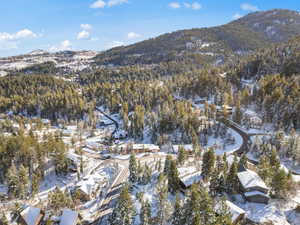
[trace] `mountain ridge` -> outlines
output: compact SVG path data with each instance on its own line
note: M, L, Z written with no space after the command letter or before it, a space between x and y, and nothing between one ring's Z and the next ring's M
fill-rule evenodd
M220 61L224 61L228 56L246 54L250 52L267 46L271 43L275 43L287 41L295 36L300 35L300 14L296 11L281 9L274 9L274 10L254 12L224 25L207 28L198 28L181 30L166 34L130 45L117 47L101 53L96 57L96 63L103 65L112 64L117 65L150 64L165 61L180 60L186 56L196 64L204 60L204 64L211 61L215 62Z

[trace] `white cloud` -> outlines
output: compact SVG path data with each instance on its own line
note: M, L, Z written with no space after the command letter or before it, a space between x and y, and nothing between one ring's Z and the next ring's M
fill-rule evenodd
M115 6L116 5L120 5L126 3L128 3L128 0L109 0L107 4L109 7Z
M142 36L140 34L133 32L129 32L127 35L128 39L134 39L139 38Z
M92 25L88 24L81 24L80 27L84 30L91 30L92 29Z
M62 41L59 45L55 46L53 46L49 49L51 52L55 52L67 50L71 50L72 45L70 41L68 40L64 40L66 41Z
M250 11L255 12L253 11L257 11L260 9L256 6L252 5L248 3L245 3L241 4L241 9L246 11Z
M37 38L39 35L35 33L28 29L24 29L12 34L5 32L0 33L0 40L5 41L10 41L23 39L28 38Z
M202 5L200 3L196 2L192 3L184 3L184 5L187 9L188 8L195 10L199 10L202 9Z
M96 37L93 37L89 40L92 41L98 41L100 39Z
M98 8L111 7L118 5L122 5L123 4L128 3L128 0L109 0L106 2L102 0L99 0L90 5L90 8L94 8L94 9Z
M180 3L176 2L171 2L169 5L170 8L177 9L181 8L181 7Z
M99 0L90 5L90 8L96 8L94 9L99 8L103 8L107 5L106 4L103 0Z
M233 19L238 19L242 17L242 15L238 13L236 13L235 15L234 13Z
M77 36L77 38L78 40L83 39L88 39L90 37L90 33L88 31L84 30L80 32L79 32Z

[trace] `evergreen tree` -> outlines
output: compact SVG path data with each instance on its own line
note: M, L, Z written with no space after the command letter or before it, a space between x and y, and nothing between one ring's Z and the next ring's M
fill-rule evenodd
M212 224L217 225L233 225L231 217L231 213L229 211L228 207L227 207L225 199L222 198L220 203L220 207L218 209L216 219L214 223Z
M7 173L7 177L8 189L9 194L14 197L18 197L19 195L19 189L18 191L19 184L19 180L17 172L17 170L14 164L12 164L12 165L9 169Z
M180 190L179 178L179 174L177 168L176 162L173 160L171 160L170 167L168 175L168 188L170 192L175 193Z
M289 183L288 177L284 170L283 169L279 169L279 170L274 172L274 175L272 180L271 191L273 195L279 198L284 198L286 197L288 193Z
M178 154L177 159L179 165L182 165L188 157L187 153L182 146L179 146Z
M204 178L205 179L211 178L210 177L214 169L215 165L215 156L213 148L209 148L209 150L204 153L203 157L202 174Z
M129 171L130 173L129 178L130 182L135 183L138 179L138 170L137 172L138 168L136 158L134 154L131 154L129 164Z
M172 159L173 158L169 155L167 155L164 166L164 174L167 175L169 174L170 167Z
M182 210L181 201L179 196L177 193L175 201L174 208L172 215L171 222L172 225L182 225L182 215L183 217Z
M229 172L227 176L226 183L227 190L228 192L233 194L238 192L239 188L239 182L237 174L238 172L238 166L237 159L235 156L234 161L231 166Z
M150 225L151 223L151 207L148 200L144 201L142 201L142 204L140 216L141 225Z
M128 185L124 185L120 194L117 206L114 209L112 213L109 218L109 221L110 225L130 225L134 224L134 217L136 214L131 197L129 191L129 187Z
M31 189L32 196L36 196L34 195L37 194L39 190L40 182L40 176L38 174L34 173L32 176Z

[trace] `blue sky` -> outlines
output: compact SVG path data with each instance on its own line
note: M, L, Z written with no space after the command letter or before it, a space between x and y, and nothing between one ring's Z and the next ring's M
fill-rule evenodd
M48 51L71 50L104 50L122 44L126 45L180 29L207 27L223 24L253 11L280 8L290 9L300 11L300 5L297 0L287 0L283 1L269 0L251 0L247 1L233 0L222 1L218 0L11 0L1 2L0 27L0 56L16 55L29 52L36 49L43 49Z

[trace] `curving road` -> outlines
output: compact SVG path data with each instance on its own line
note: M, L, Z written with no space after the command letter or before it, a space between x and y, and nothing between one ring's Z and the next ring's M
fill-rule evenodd
M118 131L119 127L119 125L117 121L113 119L113 118L97 107L95 109L101 113L107 118L112 121L115 125L115 129L112 133L111 136L111 140L113 140L114 134Z

